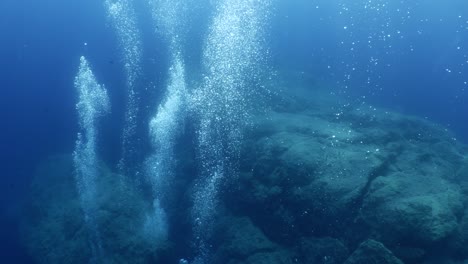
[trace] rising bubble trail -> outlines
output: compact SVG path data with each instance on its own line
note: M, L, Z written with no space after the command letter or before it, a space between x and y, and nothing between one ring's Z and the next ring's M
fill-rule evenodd
M262 51L263 29L270 5L269 1L255 0L224 0L217 5L215 13L204 48L203 63L205 74L203 82L199 88L194 91L191 102L192 107L198 120L198 128L197 132L198 142L197 146L201 173L196 189L193 213L195 229L196 242L199 253L195 263L209 263L209 248L208 241L212 232L211 228L218 205L218 193L221 186L229 178L236 177L241 145L243 138L243 131L249 120L249 95L253 93L254 86L248 86L249 82L260 69L262 60L265 56Z
M137 144L137 123L139 112L139 90L137 89L142 72L141 68L142 54L142 49L141 34L137 24L135 7L132 0L105 0L105 5L110 19L116 31L116 33L122 53L124 69L126 74L127 98L125 117L125 121L122 136L122 143L121 158L118 165L120 172L126 174L131 174L130 167L134 166L133 162L136 158L136 154L138 150Z
M110 111L110 104L107 92L103 86L98 84L92 72L86 59L81 56L79 71L75 79L75 86L79 93L79 101L76 106L79 117L80 133L79 131L73 158L75 169L75 177L81 205L84 215L85 222L90 233L89 241L92 251L92 256L91 263L102 263L103 257L101 242L96 220L97 207L96 202L96 180L99 174L98 162L96 154L97 126L98 119Z

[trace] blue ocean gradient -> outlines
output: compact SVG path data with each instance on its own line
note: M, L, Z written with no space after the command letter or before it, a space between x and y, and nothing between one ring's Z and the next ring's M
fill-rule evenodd
M334 94L347 97L356 102L422 117L447 127L457 140L468 143L468 2L464 0L403 1L381 1L277 0L274 5L272 22L268 29L267 43L272 68L303 73L311 78L311 90L323 83ZM71 1L57 0L1 0L0 5L0 190L0 263L32 263L22 245L19 227L22 216L22 207L28 197L28 189L37 163L53 153L71 153L75 144L78 121L75 107L78 94L72 84L78 67L79 57L83 55L90 59L97 79L108 89L112 105L112 116L103 121L103 134L108 135L100 143L103 159L113 165L119 158L122 120L125 110L125 83L118 43L111 27L102 1L90 0ZM137 4L145 46L146 83L163 84L169 57L161 39L157 39L143 5ZM200 12L190 30L186 40L188 78L198 69L208 19L211 14L207 1L202 1L194 9ZM164 89L152 89L143 100L143 119L148 117L152 110L145 107L162 98Z

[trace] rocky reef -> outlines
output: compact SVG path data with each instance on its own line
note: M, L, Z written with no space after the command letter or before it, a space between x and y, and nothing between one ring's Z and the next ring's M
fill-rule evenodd
M304 102L297 97L283 98L271 109L255 116L253 124L245 136L238 176L230 178L224 185L217 220L213 225L216 234L211 241L212 263L245 264L285 264L300 263L333 264L468 263L468 152L468 148L453 137L447 129L423 119L374 108L364 104L337 103L335 99L317 94L313 101ZM96 217L108 263L177 263L179 259L191 259L189 242L192 238L190 223L191 192L194 183L193 176L186 176L197 170L191 161L195 157L182 152L180 164L186 167L176 177L178 181L174 189L180 197L169 213L171 228L168 241L156 241L144 231L145 214L151 210L151 200L144 196L144 191L126 177L113 173L101 163L97 186L99 215ZM24 241L39 263L86 263L91 254L87 241L87 234L73 179L73 166L71 156L54 156L40 165L31 191L32 201L27 209L28 215L23 224Z
M258 118L245 143L241 172L235 188L224 197L228 211L238 216L247 217L268 240L287 254L275 263L468 263L467 230L467 216L468 149L460 143L444 128L423 119L376 109L367 105L326 105L322 102L313 109L295 107L275 109ZM237 255L247 254L243 260L231 263L251 263L247 260L255 255L244 252ZM278 255L278 249L270 253Z
M23 239L31 255L36 259L37 263L88 263L92 254L89 244L89 233L83 215L73 176L74 168L71 154L51 157L39 165L31 189L31 202L26 209L27 216L22 225ZM96 201L98 209L97 222L103 253L107 263L152 263L158 259L157 251L167 246L164 242L154 240L151 235L144 232L145 212L150 211L150 204L145 202L139 191L129 179L120 175L113 173L101 162L97 184L98 194Z

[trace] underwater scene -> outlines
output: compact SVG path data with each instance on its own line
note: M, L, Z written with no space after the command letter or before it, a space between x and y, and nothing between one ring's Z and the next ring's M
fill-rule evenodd
M468 264L468 1L462 0L52 0L0 0L0 156L0 263L57 263L250 264Z

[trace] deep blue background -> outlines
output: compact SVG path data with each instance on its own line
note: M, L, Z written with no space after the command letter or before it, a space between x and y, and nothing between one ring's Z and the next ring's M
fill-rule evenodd
M468 85L463 83L468 80L468 4L465 0L441 1L392 1L380 11L363 9L364 0L350 5L346 11L339 1L279 0L275 6L268 39L274 68L303 71L322 82L330 84L330 89L338 93L357 98L375 105L425 117L451 128L457 137L468 143ZM76 96L73 80L77 70L79 56L86 54L100 83L105 83L109 90L112 102L112 117L104 129L106 136L102 148L112 162L118 157L118 152L109 150L119 142L125 94L124 82L117 41L101 1L91 0L1 0L0 5L0 167L1 176L0 195L0 258L3 263L27 263L28 259L20 245L17 222L21 217L21 205L27 196L27 190L37 162L53 153L68 153L73 150L77 129L77 122L75 110ZM187 43L187 53L192 61L187 62L197 68L207 15L200 15L190 37L193 43ZM159 58L164 57L164 49L150 34L148 18L142 15L146 53ZM151 60L142 62L150 68L147 72L164 75L167 66L162 58L160 62ZM369 36L373 37L372 48L366 42ZM372 57L379 60L376 66L368 60ZM385 40L378 38L388 34L392 36ZM385 1L373 1L376 5Z
M82 0L78 1L44 0L46 1L4 0L0 2L0 30L1 34L0 65L0 119L2 123L0 131L1 188L0 193L0 223L1 235L0 257L2 263L20 263L29 261L19 245L18 222L21 215L21 204L27 196L27 189L36 163L51 153L60 153L69 152L73 149L77 128L75 109L76 93L73 86L73 79L77 70L79 55L86 53L93 57L93 64L102 69L102 81L111 78L112 74L105 78L104 73L110 73L113 69L106 69L106 62L115 50L114 37L112 31L108 29L103 6L97 1ZM88 50L83 46L84 41L89 42Z

